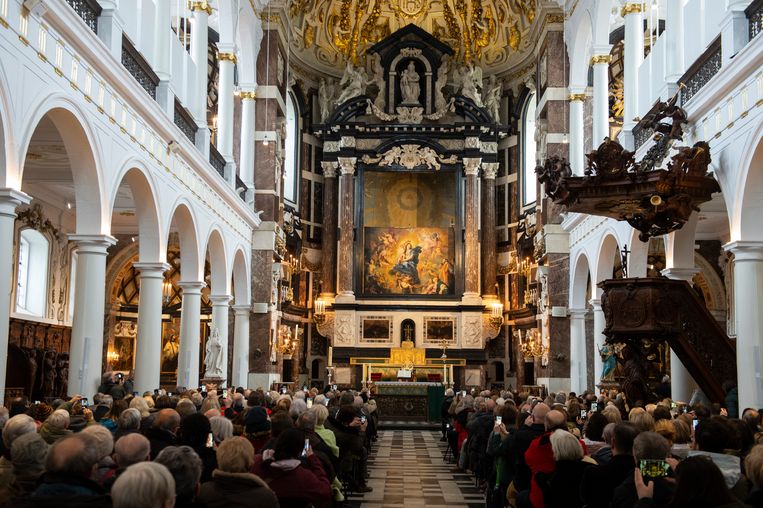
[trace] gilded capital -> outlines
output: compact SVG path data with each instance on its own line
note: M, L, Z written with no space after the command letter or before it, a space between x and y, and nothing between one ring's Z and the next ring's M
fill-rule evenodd
M256 97L256 92L252 91L241 91L239 95L242 100L256 100L257 96Z
M495 180L499 166L499 162L491 162L489 163L482 163L483 171L482 175L484 179L491 180Z
M323 172L324 178L335 178L337 175L337 169L338 163L335 161L321 161L321 165Z
M586 93L573 93L569 94L568 99L570 102L579 101L585 101L586 97Z
M464 170L465 175L470 176L477 176L479 169L482 159L480 158L463 158Z
M340 171L342 175L354 175L355 170L355 166L357 159L354 157L339 157L338 160Z
M205 0L199 1L189 1L188 4L189 10L194 11L204 11L210 16L212 12L212 8L209 2Z
M642 3L638 2L627 2L623 7L621 11L621 16L624 17L630 14L634 14L642 12Z
M217 57L219 61L227 61L231 62L235 64L237 60L235 53L229 52L218 52Z
M603 54L599 55L595 55L591 57L590 63L591 65L604 64L609 64L611 61L611 55L609 54Z

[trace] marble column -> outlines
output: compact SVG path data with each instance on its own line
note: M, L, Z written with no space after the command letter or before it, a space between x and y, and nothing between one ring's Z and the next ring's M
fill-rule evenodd
M249 318L251 310L250 305L233 305L233 309L235 313L233 354L233 369L232 378L228 385L237 387L240 386L247 388L248 384L249 362Z
M498 162L482 163L483 170L482 195L481 247L482 261L481 265L482 283L482 296L496 298L498 295L495 287L497 275L496 242L496 214L495 191L495 180L499 164Z
M182 300L180 334L180 347L178 359L178 374L177 385L186 388L198 387L199 381L200 337L200 320L201 290L206 284L200 281L184 281L177 284L182 290Z
M603 332L605 327L605 317L602 308L600 299L591 299L589 302L593 308L594 328L594 385L593 390L597 389L595 385L599 383L601 378L603 363L599 354L599 349L603 347L605 341L605 337Z
M736 329L737 375L740 413L745 407L763 408L763 388L761 376L763 337L763 312L761 312L761 301L763 301L763 241L737 241L726 245L725 249L734 254L734 291L733 300Z
M321 284L321 294L332 298L336 292L336 265L337 247L336 242L337 230L337 179L336 181L338 163L333 161L321 161L324 179L323 186L323 220L322 247Z
M132 265L140 271L140 294L138 310L138 323L135 353L135 371L134 390L140 393L158 388L160 384L161 358L162 352L162 320L164 272L169 269L170 265L164 262L139 262Z
M229 308L232 297L229 295L210 295L209 298L212 304L212 319L211 330L217 329L220 335L222 346L223 379L228 379L228 354L229 332Z
M684 31L683 8L682 2L672 2L668 1L665 6L666 10L665 30L664 35L666 37L665 72L665 81L667 89L662 97L664 101L674 94L677 88L677 83L684 73L685 69L684 64Z
M570 309L570 390L578 394L582 393L588 388L587 367L587 355L585 325L585 317L588 311L587 309Z
M188 104L198 128L195 143L197 147L207 158L209 151L209 131L207 123L207 92L208 38L208 18L212 11L211 5L205 0L189 2L192 15L190 55L195 65L195 74L192 81L192 91L189 95L190 99Z
M341 175L341 198L340 221L340 236L338 256L338 299L354 301L353 285L353 271L354 223L354 177L356 157L339 157L339 164Z
M241 104L241 133L239 168L239 174L241 179L253 195L254 183L255 143L255 108L256 94L253 86L243 88L240 94Z
M234 106L233 102L234 82L234 70L236 63L235 47L231 45L228 47L222 46L218 46L218 64L219 68L218 85L217 130L215 144L220 154L230 163L233 159L233 120Z
M174 95L170 88L170 84L172 72L170 57L171 51L170 47L172 34L171 19L171 10L172 2L155 2L153 44L154 51L153 56L153 69L159 80L156 91L156 101L170 118L174 118Z
M569 151L571 168L574 175L581 176L583 175L585 165L584 146L585 137L584 128L584 103L586 96L582 91L577 93L570 93L568 97L569 101L569 123L570 121Z
M7 355L9 339L9 326L13 278L15 261L14 252L14 224L16 217L16 208L22 204L30 203L31 198L22 192L11 189L1 189L0 194L0 334L0 354L4 359L0 363L0 405L4 404L5 385L7 366Z
M623 143L626 149L634 149L634 141L632 131L637 122L633 119L639 114L638 95L638 70L644 58L644 34L642 6L641 2L628 2L623 7L621 13L625 21L624 68L624 88Z
M598 147L609 134L609 67L611 60L608 47L606 53L595 55L591 58L591 64L593 68L592 141L592 145L594 149Z
M482 158L464 158L463 161L466 178L465 188L464 207L465 248L464 257L465 285L464 289L463 300L479 304L479 281L480 265L478 234L479 200L478 193L478 173Z
M70 349L70 360L68 386L70 394L80 394L89 398L95 393L101 381L103 344L105 297L105 280L107 249L116 243L116 239L108 235L70 235L69 240L77 245L77 263L74 304L74 313Z

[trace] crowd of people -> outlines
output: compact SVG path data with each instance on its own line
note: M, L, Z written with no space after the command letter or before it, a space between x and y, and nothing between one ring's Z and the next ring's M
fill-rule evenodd
M763 433L760 409L745 408L738 418L728 416L732 410L718 404L690 406L667 398L656 404L628 404L623 394L613 391L602 394L551 393L544 398L510 391L455 391L448 389L442 408L442 440L448 442L458 472L470 472L485 493L487 507L541 508L574 507L600 508L663 507L763 507Z
M0 408L2 434L0 466L0 507L113 507L117 508L226 507L330 507L342 502L349 492L368 492L366 467L368 454L375 439L378 420L375 402L364 392L325 390L267 391L238 388L234 390L183 390L175 394L159 390L142 394L125 392L123 380L105 381L91 403L79 395L70 399L31 403L23 396L12 400L9 408Z

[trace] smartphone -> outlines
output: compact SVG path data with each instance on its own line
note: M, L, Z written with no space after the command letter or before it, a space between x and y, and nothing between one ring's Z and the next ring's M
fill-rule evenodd
M464 390L462 390L461 395L463 397L467 396L466 395L466 391Z
M645 480L648 479L664 478L668 475L669 465L666 460L652 459L641 459L639 467L640 471Z
M308 389L307 385L303 385L302 390L302 391L307 392L308 390Z
M89 402L88 398L84 398L80 399L81 404L83 408L85 408L89 406Z
M698 419L695 418L693 421L693 428L696 432L696 429L698 425Z
M329 405L329 399L325 399L324 403L326 407L327 406Z
M281 393L284 394L288 393L287 392L287 388L286 387L282 387L281 389Z
M597 402L592 402L591 405L591 410L592 412L596 412L598 410L598 406Z
M335 384L332 385L332 390L335 391L337 390L337 385Z
M498 425L502 424L502 415L501 417L500 415L495 417L495 421L496 425Z
M167 394L170 398L171 397L173 396L172 392L168 392Z
M367 418L365 417L367 416L363 415L360 417L361 423L362 424L366 423Z
M451 427L449 423L446 424L446 429L450 429L450 427Z
M224 391L222 395L223 399L227 400L228 398L228 392L226 391Z
M37 405L41 404L40 403L40 402L39 400L35 400L34 404L35 403Z
M138 397L139 392L135 391L134 390L133 395L134 397Z
M305 441L302 453L301 453L300 457L305 458L307 457L308 451L310 446L310 442L309 438L305 438Z
M671 408L674 409L677 407L677 403L676 402L672 402L671 404Z
M587 417L587 413L585 409L581 409L580 414L580 418L582 419L586 419Z
M313 404L313 400L312 398L308 398L306 402L306 405L308 409L312 408Z
M159 392L159 389L154 389L154 396L157 396Z

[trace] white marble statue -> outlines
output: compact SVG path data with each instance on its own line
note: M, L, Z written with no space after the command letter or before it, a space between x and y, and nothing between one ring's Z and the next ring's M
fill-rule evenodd
M449 55L446 54L442 56L440 67L438 68L437 77L434 88L435 96L435 100L434 105L437 112L444 110L447 105L444 95L444 89L447 83L448 75L450 68L450 64Z
M205 378L223 378L223 359L222 350L223 346L218 328L214 328L211 333L206 345L205 364L206 369L205 374Z
M343 88L339 97L335 102L336 106L342 104L348 100L359 96L364 92L364 88L368 83L367 77L365 71L360 67L355 67L352 63L348 63L343 76L339 84Z
M373 65L373 76L370 82L377 85L378 91L374 101L374 106L383 111L386 105L385 92L386 94L386 84L384 74L384 70L381 61L381 55L377 53L374 58Z
M318 99L320 110L320 119L321 123L325 123L330 115L332 110L332 100L334 96L334 86L333 81L329 78L322 78L320 80L318 92Z
M502 90L503 86L501 81L496 79L496 75L491 75L489 79L486 87L483 87L483 100L485 107L496 122L500 121L500 109Z
M459 73L460 87L460 94L465 97L471 99L477 106L482 107L483 105L479 90L482 80L482 71L480 67L473 67L469 65L467 66L462 66Z
M406 69L402 72L401 77L400 84L403 104L420 104L419 100L420 90L420 75L416 72L414 62L410 61Z

